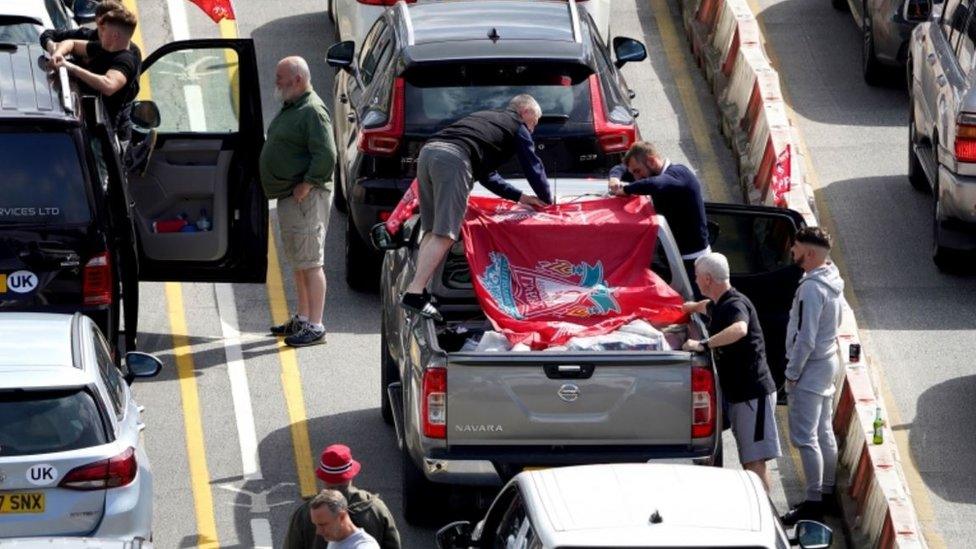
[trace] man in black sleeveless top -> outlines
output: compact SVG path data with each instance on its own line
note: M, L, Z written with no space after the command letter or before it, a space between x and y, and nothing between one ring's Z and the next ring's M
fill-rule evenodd
M505 109L476 112L439 131L429 139L419 154L417 168L421 222L425 234L421 242L415 275L399 303L406 309L436 320L443 319L431 302L426 287L435 271L459 236L470 192L476 180L498 196L534 207L552 203L549 183L542 163L536 153L531 135L541 117L541 109L534 98L525 93L513 98ZM536 196L525 194L506 182L497 172L497 168L509 160L516 154L523 171Z

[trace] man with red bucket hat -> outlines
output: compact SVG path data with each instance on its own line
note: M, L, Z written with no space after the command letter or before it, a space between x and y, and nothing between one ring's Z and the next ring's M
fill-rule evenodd
M351 450L344 444L334 444L324 449L315 472L316 476L324 483L325 488L339 491L346 497L348 504L348 513L354 524L376 539L382 549L401 549L400 538L392 514L379 496L352 486L352 480L361 471L361 464L352 457ZM316 529L310 518L310 500L307 500L293 512L286 535L284 545L285 549L326 549L329 543L323 538L316 535Z

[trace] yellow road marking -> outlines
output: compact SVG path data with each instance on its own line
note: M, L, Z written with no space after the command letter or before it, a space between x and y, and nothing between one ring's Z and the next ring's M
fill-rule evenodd
M290 424L295 462L302 497L310 497L316 493L316 488L311 446L309 440L306 411L296 351L279 340L278 346L279 358L281 365L281 378ZM269 230L267 288L273 324L281 324L288 320L289 312L274 235ZM220 33L223 38L238 38L238 30L235 21L223 20L219 25ZM232 91L234 93L235 105L239 110L239 88L232 84Z
M185 318L181 283L165 283L165 290L173 349L180 386L188 461L197 527L197 545L201 547L219 547L219 540L217 532L204 437L195 369ZM152 96L148 74L142 73L138 99L149 100ZM132 41L146 54L141 31L137 25ZM122 0L124 6L138 18L138 8L136 0Z
M281 365L281 377L289 416L295 461L299 480L299 486L302 497L310 497L316 493L311 448L309 440L305 407L300 374L295 350L279 341L278 348ZM281 324L288 320L289 312L283 284L274 235L269 232L267 288L273 324Z
M923 535L930 549L942 549L948 547L940 534L928 491L914 462L908 440L909 429L896 431L892 430L901 459L901 463ZM805 175L814 190L814 196L818 211L820 224L831 234L838 234L837 227L831 215L822 192L823 188L813 165L812 157L801 133L797 140L799 148L804 157ZM881 395L885 403L889 425L904 425L893 394L890 389L881 367L873 367L874 380L879 381ZM758 0L747 0L758 22L764 41L765 50L773 66L778 69L781 65L771 42L765 39L767 31ZM836 252L831 255L845 279L850 280L840 239L835 239ZM780 83L788 117L796 127L797 116L792 108L786 80L781 77ZM860 305L852 285L848 284L845 291L845 295L853 310L861 310ZM860 334L863 343L869 343L866 334Z
M666 0L650 0L651 6L661 37L671 74L677 87L682 106L687 116L693 141L700 156L702 165L702 182L708 190L709 200L724 202L742 202L735 198L722 174L717 157L711 141L712 126L707 123L699 101L686 58L687 52L684 39L680 38L677 28L673 22L671 10Z
M209 482L210 476L208 471L200 406L191 346L189 342L183 303L182 289L180 283L165 283L165 291L173 345L173 352L176 362L182 400L187 451L198 532L197 544L201 547L219 547L216 524L213 508L213 499Z

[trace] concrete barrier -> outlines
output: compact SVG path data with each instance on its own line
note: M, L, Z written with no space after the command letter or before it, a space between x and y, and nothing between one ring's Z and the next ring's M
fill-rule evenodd
M743 197L748 203L777 205L800 211L809 226L818 224L812 189L806 182L798 130L791 125L781 91L778 73L771 65L763 48L761 30L746 0L679 0L692 52L715 96L721 117L721 131L738 162L740 185ZM869 357L863 351L859 362L849 362L850 345L859 342L856 320L850 307L844 303L844 318L839 333L839 352L843 367L836 381L834 427L841 449L839 461L848 475L845 508L853 508L852 530L871 547L909 549L926 548L900 463L900 458L890 430L886 426L883 444L873 445L873 426L876 410L881 407L883 417L888 417L871 376Z

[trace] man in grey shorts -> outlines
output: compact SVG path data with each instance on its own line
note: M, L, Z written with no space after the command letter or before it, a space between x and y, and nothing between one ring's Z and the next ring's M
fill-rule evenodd
M332 197L332 177L336 154L329 115L322 101L312 89L308 64L300 57L289 57L280 61L276 70L276 93L283 101L282 108L269 125L266 142L259 159L261 182L268 199L277 199L277 214L284 255L293 270L298 299L296 314L282 324L269 329L274 336L284 336L286 345L297 347L325 343L325 329L322 321L326 290L326 281L324 271L324 245Z
M439 321L443 319L432 303L426 288L435 271L459 236L469 196L475 180L500 197L538 208L552 202L549 184L541 161L537 156L531 135L542 115L540 106L530 95L522 94L513 98L505 109L476 112L456 122L433 135L422 149L418 157L417 170L421 224L425 234L421 242L415 276L401 298L401 307ZM521 167L536 196L524 194L504 180L496 170L513 156L517 156Z
M684 304L684 311L708 314L710 338L701 341L689 340L684 344L684 349L694 351L713 350L723 395L729 406L728 411L731 427L737 443L740 461L745 469L758 474L768 493L770 485L766 461L780 457L781 453L775 416L776 388L766 360L765 344L756 309L748 298L731 286L729 265L726 257L718 253L708 253L695 260L695 276L702 295L710 299Z

